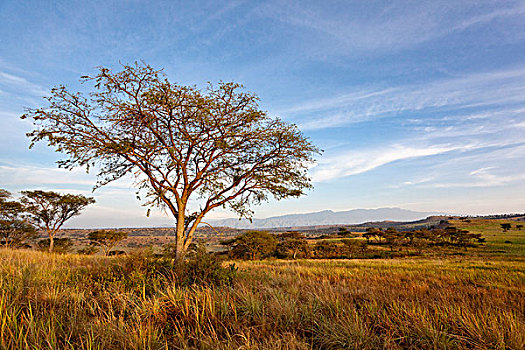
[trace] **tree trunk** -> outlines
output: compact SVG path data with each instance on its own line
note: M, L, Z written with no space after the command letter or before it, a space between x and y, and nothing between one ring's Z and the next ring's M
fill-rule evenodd
M53 252L54 244L54 239L53 235L51 235L49 236L50 240L49 244L49 248L48 252L51 253Z
M185 241L185 231L184 224L181 225L177 224L177 226L175 230L175 255L174 257L176 261L182 261L186 252Z
M179 261L183 259L189 246L191 244L195 232L204 215L203 212L198 216L186 232L185 221L185 217L180 210L177 216L177 222L175 232L175 259Z
M179 240L177 235L175 245L176 243L175 252L175 260L178 261L182 261L185 255L186 251L183 240Z
M185 208L182 204L178 206L179 211L177 215L176 225L175 232L175 260L180 261L182 260L185 253L184 241L185 235L185 227L184 223L185 219L184 212Z

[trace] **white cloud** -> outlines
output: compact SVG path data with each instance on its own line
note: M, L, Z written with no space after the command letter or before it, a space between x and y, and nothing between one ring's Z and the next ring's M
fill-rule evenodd
M474 16L462 21L450 29L451 32L462 31L467 29L472 26L477 25L484 24L492 21L498 18L513 17L519 17L525 14L525 3L518 3L518 5L516 6L494 10L494 11L480 15Z
M21 91L25 94L29 94L33 95L40 96L44 95L48 93L44 88L37 84L33 83L22 77L4 72L0 71L0 84L12 91Z
M521 174L506 176L499 175L487 173L483 173L472 178L474 179L457 182L444 182L429 184L424 185L423 187L428 188L463 188L476 187L485 188L499 186L503 186L516 183L521 182L525 179L525 174Z
M129 204L125 206L107 205L102 205L96 204L85 209L80 216L75 217L66 223L65 227L74 228L80 228L84 227L93 228L122 227L156 227L166 225L174 225L174 219L170 216L163 213L157 210L152 210L148 218L146 214L148 209L135 205Z
M386 50L391 51L407 48L452 34L464 31L476 26L485 25L499 19L519 19L525 15L525 6L522 1L473 3L466 1L449 2L445 4L437 1L396 1L386 6L372 2L345 2L345 10L326 2L319 3L291 2L268 2L259 10L260 14L289 25L303 28L310 31L313 37L318 41L322 40L325 45L315 45L318 55L326 55L328 51L345 54L366 51ZM510 38L520 34L507 30L503 35Z
M0 176L3 186L8 187L24 188L45 187L49 189L58 188L64 188L64 185L74 185L92 189L96 182L96 176L92 174L88 174L83 168L75 168L70 171L62 168L56 168L42 167L34 165L22 165L8 164L4 162L0 167ZM132 178L124 178L111 183L111 187L126 188L130 188L132 184Z
M367 172L386 164L401 160L437 155L453 151L469 149L471 146L467 145L459 146L453 146L447 145L439 146L415 147L403 145L389 145L384 148L366 150L354 151L322 159L317 166L311 169L312 179L317 182L327 181L346 176L354 175Z
M472 74L462 77L436 81L428 83L403 86L387 89L380 88L375 91L368 91L361 93L355 91L333 98L328 98L296 105L278 112L282 115L290 115L289 119L295 121L303 130L321 129L346 125L367 120L391 116L408 112L421 112L425 110L438 109L445 111L453 111L457 118L465 117L473 119L478 118L488 119L499 116L513 109L512 114L523 115L524 111L523 105L525 100L525 67L515 69L485 73ZM487 109L473 114L462 110L475 107Z
M475 171L471 171L469 175L474 176L481 173L482 174L487 172L487 171L496 168L491 166L492 167L486 167L474 170Z
M497 139L466 140L462 138L446 143L436 143L432 137L422 137L403 141L402 143L386 144L376 148L362 149L332 155L322 158L310 170L313 181L320 182L330 181L339 178L368 172L393 162L447 154L440 161L425 169L425 174L414 180L408 179L400 184L392 184L390 188L396 188L426 184L435 187L441 187L437 183L452 172L452 177L463 176L455 169L463 169L480 164L490 164L466 172L471 176L477 176L476 183L488 185L492 184L499 185L496 178L501 177L501 184L521 179L521 166L506 167L506 172L499 175L487 174L488 170L494 169L494 164L519 161L525 156L525 144L508 137ZM472 183L470 178L468 183Z
M417 187L422 189L473 188L487 188L511 185L518 185L525 180L523 161L525 154L525 144L502 144L489 145L477 144L466 152L454 153L439 162L423 169L414 169L414 174L408 174L409 178L399 184L391 185L390 188Z

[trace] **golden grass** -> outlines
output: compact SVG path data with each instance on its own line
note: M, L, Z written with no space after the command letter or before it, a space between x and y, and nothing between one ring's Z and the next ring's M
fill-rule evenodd
M116 276L111 268L123 263L123 258L87 257L75 255L56 255L27 251L1 250L0 255L0 349L379 349L525 349L525 260L506 261L502 260L489 261L460 258L435 259L262 261L254 262L236 262L241 270L233 287L180 287L163 280L151 281L138 274Z

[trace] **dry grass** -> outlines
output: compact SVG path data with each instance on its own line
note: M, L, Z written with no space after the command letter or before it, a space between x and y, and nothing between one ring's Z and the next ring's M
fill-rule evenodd
M74 255L56 255L27 251L1 250L0 258L0 349L379 349L525 349L525 261L440 259L323 261L281 261L241 262L239 275L233 287L180 287L163 279L151 280L138 273L122 276L115 275L112 268L124 263L122 258L86 257Z

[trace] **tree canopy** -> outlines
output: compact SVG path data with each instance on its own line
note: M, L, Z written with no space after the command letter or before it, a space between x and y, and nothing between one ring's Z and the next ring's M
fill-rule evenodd
M277 246L278 240L275 236L265 231L249 231L228 242L228 244L232 246L231 252L231 256L235 258L249 259L253 260L267 257L273 254Z
M92 245L97 246L101 246L104 251L104 254L107 256L112 248L118 243L128 237L128 233L124 231L108 230L96 230L88 234L88 238L91 242Z
M177 255L182 255L191 242L196 228L206 213L218 207L229 208L241 217L252 217L251 205L260 203L272 196L277 199L299 196L312 186L306 172L320 151L293 125L271 117L259 108L256 95L244 91L240 84L220 82L203 90L170 82L162 72L144 64L125 65L119 73L101 67L97 75L83 77L85 82L94 84L92 92L88 95L70 91L64 86L55 87L47 99L48 105L42 108L29 110L23 117L31 119L37 128L28 135L34 143L43 140L68 156L58 165L70 169L77 166L96 167L98 178L96 188L133 173L139 189L144 190L148 199L145 205L158 205L168 210L176 219L176 235ZM201 198L199 209L189 207L189 199Z
M34 227L27 219L24 214L25 210L24 206L19 201L10 200L11 196L10 192L0 188L0 232L1 244L5 247L19 247L25 245L27 240L36 237L37 233Z
M30 214L30 218L35 225L46 231L49 237L49 252L53 251L55 235L65 222L75 216L79 215L82 210L90 204L96 202L93 198L80 195L66 194L62 194L50 191L33 190L35 191L21 191L23 196L21 200L25 205L26 211Z

